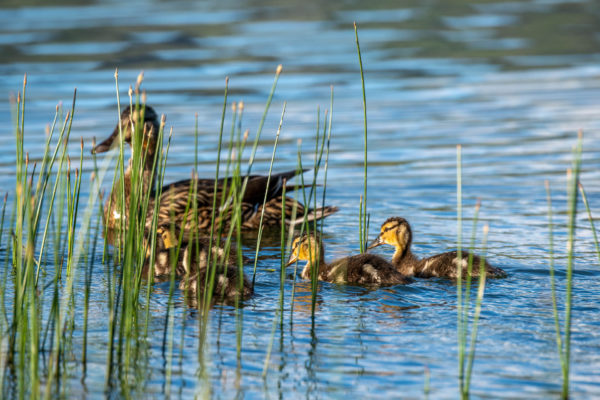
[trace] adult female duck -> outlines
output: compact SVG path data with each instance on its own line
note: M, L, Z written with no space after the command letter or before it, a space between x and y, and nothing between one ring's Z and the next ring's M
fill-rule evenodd
M118 146L120 134L133 150L132 143L137 124L142 138L141 145L136 146L143 151L142 161L139 165L141 180L141 193L150 193L150 202L148 206L147 227L151 224L155 201L158 201L158 226L172 224L187 230L196 227L201 230L210 229L213 212L213 202L215 192L217 197L217 208L222 204L221 200L226 182L231 186L231 178L223 178L216 182L216 193L214 179L199 179L183 180L164 186L157 200L155 194L158 138L160 126L157 114L152 107L145 105L132 109L128 106L122 113L119 122L111 135L92 149L92 153L102 153ZM270 176L256 175L243 176L242 180L247 179L247 184L241 203L241 227L245 230L258 229L263 206L263 202L266 192L267 198L265 205L263 226L280 226L283 213L287 225L301 223L306 215L308 221L315 221L335 213L339 209L333 205L310 210L292 198L286 197L284 209L282 205L282 193L287 181L299 173L296 169ZM104 208L106 228L113 229L119 226L124 214L126 220L129 213L128 205L123 212L119 187L124 187L125 204L130 205L132 178L134 166L131 158L124 173L122 185L120 179L115 185ZM230 199L225 199L223 208L215 210L215 227L221 223L226 228L232 220L233 212ZM296 206L296 216L292 219L292 210ZM194 199L189 200L190 193L196 193ZM197 212L192 212L195 202ZM285 189L293 190L294 186L289 186Z

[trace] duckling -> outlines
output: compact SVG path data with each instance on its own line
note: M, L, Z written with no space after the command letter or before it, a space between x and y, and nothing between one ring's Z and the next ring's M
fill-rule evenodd
M120 125L125 143L132 145L132 124L143 123L142 133L143 137L142 148L145 153L143 168L142 193L151 193L148 210L153 210L155 201L159 202L158 221L159 225L168 225L172 222L188 230L194 228L205 230L210 228L211 224L215 184L214 179L201 179L183 180L166 185L162 188L160 198L156 199L155 183L156 173L154 160L158 144L158 134L160 127L157 115L152 107L142 104L137 111L128 107L123 111L119 122L111 135L92 149L93 154L106 152L118 144ZM314 209L306 208L299 202L292 198L286 197L286 208L282 208L282 193L285 185L287 191L293 190L295 186L286 186L286 182L302 171L292 170L270 176L254 175L240 177L248 181L241 205L242 221L241 225L243 230L255 230L259 227L265 193L267 194L263 226L280 226L283 213L287 226L302 223L306 214L309 222L324 218L338 211L338 207L330 206ZM104 211L107 228L114 229L118 227L122 218L118 199L120 183L117 183L105 205ZM231 199L226 199L224 209L216 212L215 227L221 222L226 229L232 219ZM191 211L185 214L188 203L188 198L192 185L196 185L197 220ZM124 174L125 202L129 204L132 168L131 158ZM220 206L226 179L230 187L232 178L222 178L217 181L217 199L216 204ZM296 219L290 218L296 203ZM147 216L147 227L152 222L152 214ZM129 210L125 209L123 219L128 217ZM192 203L188 209L194 209Z
M210 268L216 268L215 272L212 302L232 302L235 298L248 299L253 293L253 288L246 276L242 272L241 279L241 288L235 248L232 246L228 255L222 245L210 244L207 238L190 238L184 230L177 259L174 263L171 258L176 252L180 233L175 229L162 226L157 228L156 250L154 266L154 275L160 277L170 274L174 265L176 276L181 278L179 288L188 294L191 304L198 296L198 283L200 283L200 290L204 292L204 287ZM208 260L210 250L212 260L217 260L216 264L211 263L211 267L208 267ZM150 257L150 247L147 245L147 262ZM244 256L244 263L248 261Z
M195 273L198 270L207 268L209 254L209 248L211 260L217 260L219 264L230 266L237 266L237 260L235 246L232 245L228 255L227 255L222 243L218 246L215 238L211 244L209 239L205 237L191 238L188 231L184 231L181 240L181 244L177 253L177 248L181 231L175 227L157 226L155 245L155 257L153 267L155 276L166 276L170 275L173 267L175 268L175 276L180 277ZM148 232L145 235L146 247L146 262L149 263L152 249L150 243ZM177 254L177 260L171 258ZM244 262L249 260L244 256Z
M240 300L248 299L254 294L252 285L244 273L240 274L237 266L229 265L219 265L215 274L212 296L212 303L220 303L233 304L236 298ZM205 284L210 277L208 268L200 268L195 273L187 275L180 280L179 289L187 295L187 299L191 305L196 306L197 304L198 295L204 296ZM200 295L197 290L201 291Z
M393 217L387 219L382 225L378 236L366 249L370 249L385 244L393 245L396 249L392 260L393 264L399 272L407 276L414 276L422 278L441 277L456 279L458 275L458 256L457 251L447 252L419 260L411 251L410 247L412 242L412 230L407 220L399 217ZM506 273L502 269L492 266L485 260L486 278L499 278L506 277ZM480 265L482 260L478 255L473 255L471 276L478 277L480 272ZM467 277L469 252L462 251L462 277Z
M307 262L301 273L302 278L311 280L311 270L313 266L318 269L317 274L318 280L342 284L383 285L393 285L410 283L411 279L396 271L394 266L381 257L371 254L362 254L346 257L326 264L324 260L324 251L319 234L310 235L304 234L293 241L291 255L287 267L299 260L306 260Z

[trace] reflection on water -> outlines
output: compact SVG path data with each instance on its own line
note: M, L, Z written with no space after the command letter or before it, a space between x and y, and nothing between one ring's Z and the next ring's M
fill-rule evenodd
M114 70L118 66L122 99L142 69L149 101L174 129L166 181L188 178L194 162L194 114L198 112L200 176L213 176L225 75L230 77L230 100L245 102L244 127L255 130L277 64L285 66L258 151L254 171L266 173L283 100L288 103L276 161L277 171L296 167L297 139L302 138L307 161L311 159L318 106L329 108L330 85L334 86L333 130L326 202L341 207L324 225L329 259L357 252L357 211L362 182L362 104L352 21L358 21L366 77L369 124L369 206L372 228L393 214L409 218L413 228L415 253L429 255L455 247L455 144L463 144L463 190L467 228L477 197L482 201L481 219L490 225L489 257L511 277L489 282L483 309L472 392L475 396L545 398L559 394L560 374L550 306L544 179L550 179L557 213L558 277L564 279L565 174L578 128L585 132L582 178L593 210L600 208L600 129L599 5L593 0L477 1L473 0L405 1L348 2L286 1L163 2L138 0L107 4L90 1L19 2L10 0L0 6L0 93L19 91L24 73L28 73L25 146L35 160L42 152L44 128L52 120L57 102L70 103L75 86L78 94L72 137L82 136L89 148L92 137L105 137L117 122ZM425 368L430 370L432 399L457 397L455 286L445 280L417 281L413 285L375 290L320 284L314 321L311 317L310 285L297 280L295 299L291 305L292 280L286 278L282 324L278 316L280 271L278 234L264 237L264 248L258 261L256 295L243 308L241 365L237 364L236 315L232 308L220 305L211 311L206 381L198 374L198 313L186 307L179 291L176 295L171 395L188 398L204 391L226 399L242 393L249 397L340 397L351 391L362 396L422 398ZM572 369L572 397L600 397L600 370L598 269L587 219L581 214L578 222L577 263L575 267ZM106 355L107 273L96 267L92 286L89 362L84 384L77 370L69 377L70 393L97 396L103 392ZM162 396L167 386L163 340L169 283L157 283L151 299L151 339L140 352L139 365L148 364L148 375L130 376L144 392ZM0 185L13 188L14 155L9 102L0 103L6 133L0 136ZM261 376L275 318L274 341L266 381ZM252 257L253 240L249 238L244 251ZM85 154L84 171L92 170L91 159Z

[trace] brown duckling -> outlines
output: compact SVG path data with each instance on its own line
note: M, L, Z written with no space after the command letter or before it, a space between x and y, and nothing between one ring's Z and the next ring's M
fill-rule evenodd
M314 209L307 208L292 198L286 196L286 208L282 208L282 193L287 181L303 171L294 170L272 175L269 181L268 176L252 175L240 178L248 179L241 206L242 216L242 228L246 230L258 230L265 192L267 196L263 226L280 226L282 214L286 215L286 224L291 225L302 223L306 214L309 221L315 221L335 213L339 208L330 206ZM163 186L159 200L158 217L158 225L168 225L172 222L188 230L196 227L202 230L210 229L215 186L215 179L201 179L183 180ZM127 108L123 111L119 122L111 135L92 149L92 154L105 152L118 145L120 125L125 143L132 145L132 125L143 121L143 135L142 148L145 153L142 172L143 180L142 193L151 193L147 219L147 227L153 218L150 210L154 210L156 173L154 160L158 145L158 134L160 127L157 115L152 107L142 104L138 111ZM120 183L118 181L105 205L104 211L107 228L114 229L119 225L122 217L118 200ZM224 210L217 210L215 226L221 221L226 229L233 214L230 199L224 199ZM125 203L129 205L132 169L131 158L127 169L124 173ZM190 205L187 217L185 213L188 202L191 185L196 185L197 220L191 211L194 207ZM223 178L217 181L217 206L220 205L225 182L231 187L232 178ZM296 218L291 220L293 204L297 205ZM292 191L295 186L286 186L286 191ZM125 220L129 211L125 210Z
M410 247L412 242L412 230L407 220L399 217L393 217L387 219L381 226L380 235L367 247L370 249L385 244L395 246L395 253L391 262L399 272L407 276L413 276L422 278L441 277L456 279L458 274L458 267L459 263L457 251L448 252L421 259L417 258L411 251ZM502 269L491 266L485 259L484 264L487 278L499 278L506 277L506 273ZM482 260L478 255L473 255L471 276L477 277L480 273L480 265ZM469 252L463 251L461 255L462 277L467 277Z
M233 304L236 298L241 301L250 298L253 294L253 288L251 283L242 272L241 277L237 266L231 265L218 265L214 280L212 296L212 303L220 303ZM196 307L198 296L203 297L205 289L205 283L210 277L208 268L200 268L195 273L184 276L179 285L179 289L185 293L189 302ZM202 293L198 293L199 288Z
M184 231L178 253L177 248L179 242L181 231L173 227L159 226L156 231L155 252L155 258L153 267L155 276L165 276L170 275L173 267L175 267L175 276L180 277L195 273L197 270L206 269L210 250L210 256L211 260L218 260L218 264L233 266L237 266L236 248L232 245L226 259L225 260L226 253L222 241L218 246L215 237L211 245L209 238L203 237L195 238L191 238L188 231ZM150 261L151 252L150 241L147 234L145 235L146 245L146 262ZM172 260L175 255L177 256L177 261ZM244 263L248 259L244 257Z
M320 236L316 234L309 235L305 234L293 240L291 257L288 262L288 266L299 260L306 260L307 262L301 273L302 278L311 280L311 271L313 266L317 268L317 276L318 280L342 284L383 285L393 285L410 283L411 279L396 271L394 266L381 257L371 254L362 254L346 257L327 264L324 260L324 252Z
M177 250L180 232L163 226L157 228L156 250L154 266L154 272L156 276L170 275L174 266L176 276L181 278L179 288L187 293L190 301L195 304L194 300L198 295L198 282L203 293L208 271L212 268L216 268L214 280L212 302L231 302L237 297L243 299L249 298L253 293L253 288L246 276L242 273L241 278L241 287L235 247L231 246L229 254L224 250L222 242L218 247L215 243L210 244L208 238L190 238L184 230L178 254ZM150 247L147 245L147 261L150 256ZM211 267L208 267L209 248L210 249ZM178 256L176 262L171 261L174 254ZM243 262L249 261L244 257ZM216 265L212 261L216 259Z

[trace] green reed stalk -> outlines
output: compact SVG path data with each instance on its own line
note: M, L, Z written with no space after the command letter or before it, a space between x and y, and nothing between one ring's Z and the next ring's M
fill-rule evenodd
M327 136L326 143L326 153L324 169L324 176L322 200L322 206L324 209L325 205L327 181L328 164L330 145L331 136L332 128L333 106L334 93L333 92L333 86L330 86L330 92L331 90L330 99L330 104L329 121L324 121L327 123L327 127L326 136L324 132L323 137ZM321 218L321 233L323 232L324 218Z
M182 242L185 229L181 229L176 246L169 249L169 260L171 265L170 272L170 280L166 315L165 318L165 325L163 333L163 341L162 350L164 354L167 347L166 362L166 392L168 396L170 390L172 367L172 357L174 330L174 322L172 309L173 305L173 293L175 286L175 278L177 265L180 259L179 255L181 250ZM190 210L193 191L195 185L190 185L188 193L186 206L184 212L183 221L186 221ZM171 225L170 227L171 235L175 235L175 227L174 225L175 217L174 213L171 213ZM192 179L195 179L195 174L192 172ZM190 246L190 243L185 244Z
M209 239L209 248L213 246L215 222L217 207L216 209L219 178L219 174L221 157L222 139L227 106L228 90L229 77L226 77L225 82L224 97L219 133L217 152L217 158L215 172L215 178L213 192L213 201L211 215L211 221ZM207 260L207 269L211 265L212 251L208 251ZM197 287L200 288L200 282L197 282ZM217 247L219 244L219 238L217 238ZM200 352L203 346L199 346L199 350ZM222 198L225 193L223 191L221 195ZM206 299L206 290L204 293ZM206 319L204 324L206 326ZM208 278L209 274L206 274ZM205 286L206 288L206 281ZM211 291L212 293L212 286Z
M265 359L263 366L262 376L265 386L266 384L266 378L272 350L277 323L278 314L281 315L280 328L283 323L284 290L285 274L285 243L286 213L282 211L280 238L280 280L279 303L279 307L276 311L273 320L270 338ZM286 189L287 181L283 180L282 197L282 210L285 210L286 196Z
M231 107L232 113L232 118L227 155L227 161L225 171L225 177L221 180L221 186L222 184L220 203L219 202L220 217L225 215L229 208L224 205L233 194L233 179L230 175L231 165L234 158L234 143L240 143L241 134L242 128L241 123L243 115L244 104L240 101L239 105L235 102L233 102ZM221 308L219 313L217 333L217 345L219 345L219 340L221 332L223 313L223 309ZM217 239L216 246L220 246L220 236L223 231L223 219L220 218L217 230ZM227 248L227 255L225 259L229 256ZM236 141L236 132L237 134L237 142ZM206 278L208 281L208 273Z
M465 287L463 297L463 268L461 260L463 260L462 249L462 167L461 146L457 145L457 207L458 243L457 258L458 262L457 269L457 327L459 371L459 387L461 398L465 399L469 398L469 394L472 370L475 355L478 324L485 287L485 256L481 257L479 268L479 281L473 320L471 327L470 343L467 352L467 345L469 322L469 315L471 296L472 270L473 266L476 231L481 203L477 201L474 214L470 244L470 252L468 256ZM483 250L485 255L489 227L485 224L484 229Z
M265 193L262 205L256 248L255 256L252 279L252 287L254 287L259 253L263 230L263 224L265 209L266 202L268 197L269 190L268 189L270 184L273 165L280 133L282 126L286 108L287 102L284 101L281 115L279 124L276 133L274 145L268 173L267 182ZM285 209L286 208L282 207L283 213L285 216ZM285 186L285 181L283 182L284 186Z
M109 389L112 385L112 380L114 361L114 344L119 315L118 310L120 302L121 292L121 285L117 286L116 263L113 267L113 273L112 280L107 270L108 285L109 295L108 294L109 316L108 340L106 365L105 386ZM125 191L124 180L124 172L123 167L124 159L123 136L121 120L121 109L120 94L118 80L118 68L114 73L117 104L117 116L119 135L119 151L113 181L112 190L117 192L117 198L114 200L120 204L120 213L124 216L125 208L125 202L124 195ZM116 246L116 260L118 263L122 262L123 242L122 234L123 230L123 224L122 219L118 224L116 233L114 233ZM112 196L109 196L107 209L111 209L113 200ZM104 242L108 243L108 229L105 229ZM111 216L106 216L105 226L108 226L108 221Z
M296 220L298 204L298 201L293 201L291 212L290 221L291 221L288 228L287 241L288 242L282 241L281 246L282 246L280 280L280 300L281 326L283 323L283 302L286 265L287 264L285 254L291 250L292 243L294 236L295 225L294 221ZM294 299L297 263L296 262L293 276L292 289L290 300L290 327L293 327L293 321ZM285 222L286 216L282 214L282 223L285 230ZM297 180L294 186L294 190L296 193L299 187ZM301 173L302 169L297 164L297 174ZM285 209L285 196L282 204L282 208ZM282 233L282 238L285 238L285 232ZM282 334L284 328L280 327Z
M54 293L51 314L48 327L52 326L52 342L48 367L48 379L46 383L45 397L48 398L52 393L51 388L56 380L55 389L57 394L60 387L61 371L64 367L63 355L67 349L71 347L72 335L74 327L74 305L75 300L72 289L74 282L74 275L69 269L66 283L61 283L61 273L64 257L64 252L61 261L55 263ZM68 270L73 264L73 252L74 228L77 223L77 214L75 210L79 200L79 191L81 180L80 167L75 170L75 181L71 183L70 159L66 156L68 140L60 141L57 146L62 146L62 154L56 178L54 191L51 198L52 204L55 194L59 192L59 201L62 207L66 197L67 205L67 233L69 237L66 244L68 252L66 262ZM62 130L67 129L66 138L70 137L70 131L74 112L75 96L71 111L67 113L67 118ZM62 213L57 221L58 229L62 231ZM59 284L63 285L62 302L59 298L60 294ZM64 160L67 159L67 169L63 170ZM60 240L58 232L55 237L56 241ZM44 238L47 232L47 226L45 227ZM48 216L53 213L51 208ZM45 195L41 192L40 196Z
M34 219L35 223L35 231L37 231L44 201L46 197L46 190L50 177L52 168L56 159L57 152L60 146L57 145L51 159L48 156L50 149L50 145L55 129L58 118L59 108L57 105L54 119L50 129L47 133L47 140L45 146L43 159L38 178L38 182L35 193L40 194L38 203L37 201ZM35 283L37 286L38 282L40 269L40 263L43 257L50 218L50 212L46 221L46 225L42 237L42 241L40 247L40 252L38 266L36 273ZM63 129L57 143L60 143L62 139ZM51 202L53 203L54 199L52 197ZM53 208L50 205L50 210Z
M301 159L301 150L302 140L298 138L297 145L298 148L297 153L297 171L300 176L301 180L300 187L296 186L295 189L301 188L304 202L306 201L306 197L304 187L304 181L302 172L303 170ZM294 265L294 269L292 281L292 291L290 301L290 328L293 323L293 316L294 304L296 281L297 277L297 273L298 261ZM294 230L294 226L290 225L288 237L287 250L291 249L293 234ZM299 235L301 236L304 231L305 225L306 215L306 211L305 213L304 220L301 225ZM293 212L298 212L297 211L297 201L293 210ZM294 216L293 221L295 220L296 214L294 213L293 216Z
M282 70L282 66L283 65L279 64L276 70L274 81L265 106L265 109L261 118L254 141L252 148L250 157L248 162L248 166L245 178L244 177L240 193L242 199L244 195L254 162L256 152L266 117L268 113L277 84L280 75Z
M5 298L8 270L7 266L9 257L6 257L6 262L4 272L3 274L0 273L1 280L0 289L0 345L4 346L6 338L6 327L9 323L5 305ZM8 197L8 193L5 193L0 220L0 246L3 246L4 232L4 225L6 208ZM0 351L0 394L4 394L4 379L3 379L6 368L6 361L4 357L4 351ZM9 244L8 242L2 247L9 248Z
M462 330L460 340L465 348L466 348L468 330L468 324L470 300L470 293L472 277L472 272L474 256L474 252L476 235L476 231L481 203L477 199L473 220L470 247L470 252L468 253L467 274L465 282L465 288L463 309L461 322ZM468 385L466 385L466 389L468 392ZM459 268L462 270L462 264Z
M152 287L154 280L154 270L153 266L155 262L156 252L156 234L158 217L160 206L160 201L155 201L152 220L151 224L149 250L150 248L150 256L148 261L147 282L147 287L145 300L146 304L144 331L144 337L148 337L148 332L150 317L150 296L152 292ZM159 132L159 138L157 150L157 157L159 162L157 168L157 178L158 180L156 190L155 199L160 199L162 195L162 189L164 182L164 178L166 163L170 147L172 135L172 127L170 130L166 150L163 150L162 144L164 132L164 123L162 128Z
M243 197L243 193L242 193L235 208L236 216L236 246L237 256L238 278L238 289L240 293L243 293L243 281L244 277L241 233L241 204ZM241 356L243 332L243 308L240 308L239 303L239 296L235 296L234 300L236 319L236 357L237 361L236 366L236 376L240 376L242 364L241 361ZM262 223L260 227L262 229Z
M325 112L323 127L323 133L320 145L319 144L319 128L317 124L316 138L315 142L314 165L313 169L314 171L310 194L313 196L313 209L317 210L317 204L316 181L318 174L323 153L327 127L327 109ZM311 291L311 310L313 317L316 309L316 297L318 286L318 267L314 266L311 270L312 274ZM313 221L314 232L317 233L319 224L318 221ZM309 196L309 203L305 204L308 208L310 205L310 200L311 196ZM321 255L317 254L317 260L319 260ZM321 251L319 247L317 251Z
M457 270L457 324L458 340L459 384L461 395L464 393L464 378L465 356L465 344L463 340L463 310L462 287L462 264ZM461 145L457 145L457 260L462 260L462 174Z
M563 381L562 385L561 398L566 399L569 397L570 340L571 330L572 295L572 277L574 257L574 248L577 210L578 192L578 186L582 189L580 185L579 178L581 169L582 147L583 134L579 131L577 143L573 151L573 164L572 169L567 169L567 227L568 231L567 250L566 287L565 306L564 329L564 341L561 332L556 291L556 283L554 271L554 254L552 208L552 204L550 188L548 181L545 182L548 205L549 231L550 255L549 262L553 313L556 336L556 343L560 361ZM585 196L583 190L581 196ZM584 199L584 203L587 203L587 199Z
M277 317L280 316L280 328L282 332L284 299L285 267L286 264L285 259L286 248L285 239L286 217L286 213L282 211L280 238L280 281L279 302L279 306L274 315L270 338L265 359L263 366L262 377L266 386L266 378L271 354L272 350L277 323ZM282 210L286 210L286 189L287 181L284 179L282 191ZM293 214L295 214L295 207L293 207ZM295 219L295 215L292 215L292 220ZM290 224L291 230L293 225ZM291 241L289 243L291 246Z
M24 335L23 329L24 325L21 320L22 300L20 294L21 290L22 272L22 253L23 207L23 167L24 163L23 150L23 135L24 127L21 121L23 117L21 113L22 103L21 92L17 97L17 115L16 130L15 134L16 138L16 158L17 166L16 197L15 201L16 205L16 222L15 235L13 238L13 267L15 271L15 290L13 308L13 328L9 340L9 364L14 363L15 347L17 344L17 338L18 332ZM19 369L17 386L20 399L25 397L25 376L24 367L25 361L24 346L20 346L19 357L17 366ZM22 88L25 89L25 82Z
M597 256L600 263L600 248L598 239L596 231L594 224L592 215L587 198L583 185L579 182L579 188L582 198L584 204L588 215L588 221L590 222L590 226L593 234L594 243L596 251Z
M125 368L129 367L129 360L138 349L139 345L138 339L139 319L138 313L139 307L139 296L145 256L145 248L146 218L151 189L145 186L154 184L157 164L157 160L160 156L160 145L155 152L152 160L148 160L148 152L142 147L145 139L145 133L143 125L145 109L141 109L140 118L135 125L132 147L133 151L132 164L133 173L131 181L131 193L129 201L129 227L126 245L125 260L127 265L135 268L124 268L123 283L130 285L133 279L134 284L130 289L125 291L124 302L123 316L126 317L125 332L125 351L126 357ZM150 181L145 178L142 166L151 161ZM164 116L162 116L158 136L161 141L164 128ZM136 90L136 109L139 105L139 90ZM155 228L149 233L153 239L156 235ZM132 102L130 88L130 103Z
M313 168L314 172L308 198L306 195L304 176L301 172L304 171L301 158L301 140L298 140L298 161L299 173L301 181L300 186L302 189L303 201L305 205L305 210L303 220L299 234L301 236L305 230L308 235L312 235L308 219L308 209L313 202L315 210L317 204L316 181L322 160L327 123L324 123L324 130L321 142L319 142L320 134L320 113L318 108L317 113L317 121L314 160ZM311 266L311 314L314 323L314 315L316 308L316 294L318 287L318 268ZM293 301L295 293L295 282L297 274L297 264L295 262L294 273L291 302L292 300L292 314L293 312ZM318 228L318 222L314 221L312 225L315 235ZM311 246L309 246L309 259L313 259ZM316 253L316 259L318 260L320 255ZM325 122L327 121L327 113L326 111Z
M545 180L545 185L547 197L548 209L549 244L549 265L551 288L552 305L555 329L556 343L559 356L562 365L564 364L562 339L558 311L556 291L556 284L554 264L554 251L553 224L551 191L549 181Z
M567 262L565 311L564 356L562 398L568 398L569 388L570 348L572 299L572 279L574 256L574 249L576 222L578 195L577 187L578 187L581 165L582 146L583 134L579 132L577 144L574 151L574 157L572 173L568 173L568 235L567 249L568 253Z
M260 137L273 96L282 68L280 64L276 70L274 81L266 103L264 111L259 124L252 148L248 163L247 175L245 176L238 194L240 202L245 193L250 173L253 165L258 144ZM229 234L225 245L228 246L231 241L231 236L233 233L234 224L230 224ZM238 163L239 164L243 149L243 145L242 148L239 152ZM208 313L208 308L211 304L205 303L205 312ZM214 280L214 271L210 279ZM247 135L245 135L245 141L247 139ZM237 176L240 176L238 171ZM215 204L214 203L213 208L214 210Z
M485 260L488 232L489 234L489 226L486 224L483 229L483 236L482 249L483 253L480 260L479 282L476 300L475 312L472 326L469 350L466 372L466 381L464 389L463 396L468 398L470 386L473 365L475 356L478 325L485 288L486 279ZM470 257L469 268L472 266L472 257ZM468 293L467 295L467 305L468 303Z
M354 26L357 50L361 78L363 106L364 128L364 186L363 199L361 202L361 208L359 214L359 229L360 251L363 254L366 250L365 244L368 237L367 214L367 131L367 110L366 95L364 75L362 60L359 41L357 24L354 21Z
M91 254L89 257L85 271L84 311L83 322L83 344L82 365L84 377L85 377L87 370L87 354L88 332L88 324L89 306L90 294L97 243L99 235L99 228L102 221L101 213L98 213L96 219L93 237L91 244ZM92 176L90 184L90 198L92 193L98 193L100 189L99 182L96 175ZM90 247L89 236L86 236L86 242L84 254L87 259L87 251ZM93 202L89 208L90 212L94 206Z

